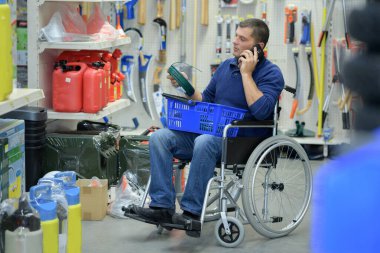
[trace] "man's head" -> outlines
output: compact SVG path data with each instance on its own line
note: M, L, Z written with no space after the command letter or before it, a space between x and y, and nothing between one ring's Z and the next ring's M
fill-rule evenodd
M234 48L233 54L235 57L239 57L241 53L245 50L253 49L251 48L258 43L263 48L265 47L268 41L269 37L269 29L265 22L259 19L247 19L239 23L239 25L237 29L235 38L233 42Z

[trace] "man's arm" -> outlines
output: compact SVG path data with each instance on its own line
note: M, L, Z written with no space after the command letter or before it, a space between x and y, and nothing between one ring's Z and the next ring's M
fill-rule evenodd
M190 99L198 101L202 101L202 96L201 92L200 92L197 90L195 90L194 94L191 96L187 96L186 94L186 97L190 98Z
M260 89L257 86L255 82L252 77L252 74L254 71L258 62L258 56L257 49L255 46L254 50L254 54L249 50L247 50L243 51L242 55L243 56L239 58L239 64L240 70L242 77L243 86L245 94L246 99L248 106L252 105L264 95Z
M250 106L252 105L264 95L257 86L255 82L252 77L252 74L250 74L244 73L243 75L242 73L243 89L244 87L245 96L248 106Z

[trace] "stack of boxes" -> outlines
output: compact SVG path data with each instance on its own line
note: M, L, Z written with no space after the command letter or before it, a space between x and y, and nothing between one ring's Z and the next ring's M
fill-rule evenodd
M24 120L4 119L0 119L0 182L1 180L0 189L0 199L3 200L9 198L19 198L22 192L25 192L25 136L24 138L25 129Z

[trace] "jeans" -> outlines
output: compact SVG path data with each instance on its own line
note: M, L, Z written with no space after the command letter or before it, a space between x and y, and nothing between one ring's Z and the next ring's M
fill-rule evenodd
M173 173L173 157L186 160L191 160L190 168L186 186L180 205L181 209L197 215L201 215L204 198L205 193L209 179L213 177L213 173L217 162L221 160L222 146L222 138L210 135L203 135L166 129L160 129L152 134L149 141L151 170L151 183L149 192L151 199L150 206L166 208L175 210L175 203L176 195L172 181Z

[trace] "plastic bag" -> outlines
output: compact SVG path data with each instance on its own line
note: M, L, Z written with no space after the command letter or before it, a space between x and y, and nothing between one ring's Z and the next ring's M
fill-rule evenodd
M135 136L131 135L129 136L125 136L122 141L120 147L120 158L121 168L125 168L128 172L129 171L135 175L136 181L143 189L148 181L150 174L150 166L149 141L149 136L145 136L137 135Z
M93 137L94 144L96 149L106 158L107 158L114 155L118 153L119 148L120 134L120 128L116 129L111 127L105 132L101 132L100 134Z
M145 191L137 184L136 176L132 173L128 172L124 172L121 179L119 184L116 189L116 194L115 201L111 203L108 212L111 216L119 218L125 218L123 210L122 212L122 207L126 207L132 204L136 204L136 205L140 204L141 199ZM148 202L150 201L145 201Z
M46 26L42 28L39 35L39 39L43 41L54 42L62 42L85 41L90 41L96 39L86 34L68 33L65 28L63 24L63 20L62 15L60 12L55 12Z
M62 4L59 8L62 19L62 23L65 29L66 33L81 34L85 35L86 33L87 35L87 28L86 24L83 19L80 15L78 11L76 10L76 6L69 4Z
M88 20L87 25L87 33L91 35L96 35L100 39L107 40L111 40L115 39L119 36L119 32L111 25L110 25L102 11L99 5L100 4L95 4L92 12Z

